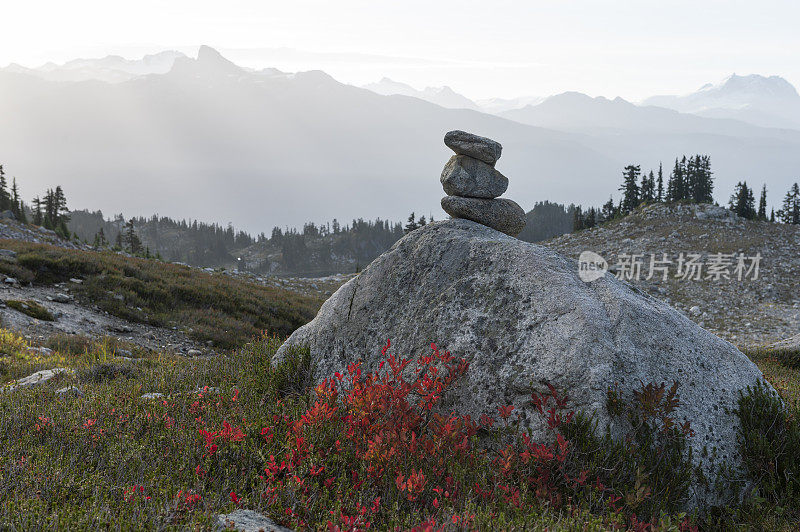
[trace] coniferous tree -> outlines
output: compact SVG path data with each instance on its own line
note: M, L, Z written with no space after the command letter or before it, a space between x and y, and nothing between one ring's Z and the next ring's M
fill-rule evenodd
M584 224L586 228L591 228L597 226L597 217L598 219L597 210L592 206L587 212Z
M771 209L770 220L768 220L772 223L775 223L776 219L776 214L774 208Z
M416 229L419 227L415 219L415 214L416 213L412 212L409 217L406 225L404 228L404 232L407 234Z
M619 190L623 192L623 196L621 200L621 213L626 215L633 211L639 205L640 199L640 191L638 183L641 170L639 165L627 165L623 171L623 183Z
M11 197L8 190L7 185L7 181L5 175L4 169L2 165L0 165L0 211L10 210L11 206Z
M730 198L729 203L729 208L739 216L748 219L753 219L758 215L755 206L755 201L753 191L748 186L746 181L737 183L734 193Z
M125 227L124 242L128 247L131 254L139 254L143 251L141 241L135 230L134 220L130 219Z
M759 203L758 212L757 216L759 220L767 221L767 216L766 212L767 204L767 192L766 183L762 187Z
M98 248L106 247L108 243L105 234L103 227L100 227L99 231L95 235L93 247Z
M674 202L685 199L685 156L682 162L676 158L674 167L668 181L667 188L667 201Z
M664 201L664 192L663 171L662 164L660 161L659 165L656 194L656 201L660 203Z
M713 182L712 173L710 167L710 157L706 155L702 156L699 154L689 158L686 168L684 184L684 198L689 199L696 203L713 203Z
M27 215L26 215L24 202L21 200L18 189L17 185L16 178L14 178L12 188L12 211L15 215L16 219L23 223L27 223Z
M612 197L610 197L608 201L604 204L602 208L601 215L603 221L609 221L615 218L617 214L617 210Z
M585 228L584 226L584 222L582 210L581 206L575 206L573 210L573 232L579 231Z
M795 182L784 197L782 209L777 213L782 222L786 224L800 224L800 186Z
M43 204L40 198L37 196L32 200L33 216L33 224L41 226L43 223L43 217L42 208Z

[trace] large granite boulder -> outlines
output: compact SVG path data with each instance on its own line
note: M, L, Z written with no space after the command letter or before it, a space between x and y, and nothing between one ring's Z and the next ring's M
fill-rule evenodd
M530 382L542 392L546 382L567 393L575 409L595 413L601 430L608 426L618 435L622 425L607 412L607 391L615 382L628 397L644 383L679 382L680 405L676 418L690 421L697 435L690 439L694 457L711 480L723 464L739 471L738 420L734 412L739 391L763 379L760 370L734 346L705 330L663 302L636 291L630 286L608 275L587 283L578 276L577 263L541 246L524 242L469 220L455 219L432 223L408 234L327 300L313 321L297 330L275 354L276 362L284 357L289 346L309 346L319 379L344 370L351 361L363 360L365 370L375 370L381 359L381 348L390 337L394 354L411 357L429 352L431 342L471 362L466 379L451 393L452 407L477 419L484 413L496 417L498 405L515 404L524 421L540 436L542 429L530 406ZM695 492L694 502L701 505L713 501Z

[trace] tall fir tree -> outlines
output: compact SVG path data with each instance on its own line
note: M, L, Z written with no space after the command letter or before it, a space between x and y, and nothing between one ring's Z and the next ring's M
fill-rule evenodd
M40 198L41 197L35 196L32 201L32 207L33 223L40 226L43 225L43 213L42 211L43 203Z
M128 250L132 254L136 255L142 253L143 249L142 243L136 232L135 227L134 220L131 218L125 226L124 242L127 246Z
M710 156L698 154L690 158L687 164L686 187L684 196L696 203L713 203L713 182L712 173L710 167Z
M602 221L609 221L615 218L617 214L616 208L612 197L609 197L609 200L602 207L601 214L600 214Z
M750 189L745 181L737 183L734 193L730 198L729 203L729 208L739 216L748 219L754 219L757 215L754 196L752 189Z
M11 197L8 190L7 181L4 169L2 165L0 165L0 211L11 210Z
M633 211L639 205L640 199L640 191L638 183L641 170L639 165L627 165L623 171L623 183L619 189L624 193L621 202L621 213L626 215Z
M667 195L666 200L669 202L675 202L685 199L685 175L686 159L685 155L682 161L676 158L674 167L668 181L667 188Z
M656 196L656 201L660 203L664 201L664 190L663 173L663 169L661 161L659 164L657 183Z
M652 170L647 174L643 174L642 177L640 189L640 202L651 203L656 200L656 187L654 174Z
M23 223L27 223L27 216L25 210L25 206L23 202L20 197L18 188L16 178L13 178L12 191L12 211L15 215L16 219Z
M800 224L800 187L798 183L794 183L786 194L783 201L782 209L777 213L782 223L789 224Z
M585 228L584 223L584 219L582 209L580 206L575 206L573 209L573 232L579 231Z
M404 228L404 232L407 234L416 229L420 227L419 226L415 218L415 214L416 213L412 212L407 220L407 223Z
M767 206L767 191L766 184L763 184L760 196L758 211L757 215L758 219L763 221L767 221L767 212L766 214Z

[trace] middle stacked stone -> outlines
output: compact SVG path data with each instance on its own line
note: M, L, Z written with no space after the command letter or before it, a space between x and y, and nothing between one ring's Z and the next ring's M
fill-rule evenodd
M447 195L441 202L442 208L453 217L468 219L496 229L512 236L518 235L525 226L524 210L510 199L496 199L505 192L508 186L508 179L494 167L502 152L502 146L496 141L465 132L456 130L446 133L444 143L456 153L445 165L440 180Z

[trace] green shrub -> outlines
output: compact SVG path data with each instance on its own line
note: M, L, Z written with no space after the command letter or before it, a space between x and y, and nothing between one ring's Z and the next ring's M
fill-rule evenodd
M623 438L607 429L603 435L598 437L596 422L580 413L573 423L564 427L565 437L575 446L571 457L575 471L590 471L597 474L599 482L620 494L616 505L641 517L657 520L663 512L677 512L686 504L690 486L695 474L687 439L693 435L689 424L677 425L672 416L679 403L677 382L668 391L663 383L657 386L652 384L643 385L626 399L616 387L609 390L607 405L610 414L628 428Z
M769 391L767 387L760 383L740 395L737 413L741 423L740 436L745 467L754 483L755 495L777 504L800 507L800 423L796 412L789 413L778 397Z
M100 363L80 372L80 380L97 383L114 380L120 377L131 378L135 378L141 376L141 371L137 368L129 364L107 363Z
M55 317L45 308L37 302L30 300L5 300L8 306L33 318L45 321L54 321Z
M800 369L800 349L796 348L755 348L743 350L748 357L755 361L767 359L772 359L786 367L796 369Z
M66 355L79 356L88 353L94 345L94 340L87 336L76 334L57 333L49 337L44 343L45 347L58 351Z
M294 397L300 397L307 394L314 384L313 376L314 370L311 360L310 351L307 347L294 347L289 349L285 360L273 369L271 378L272 390L278 398Z

